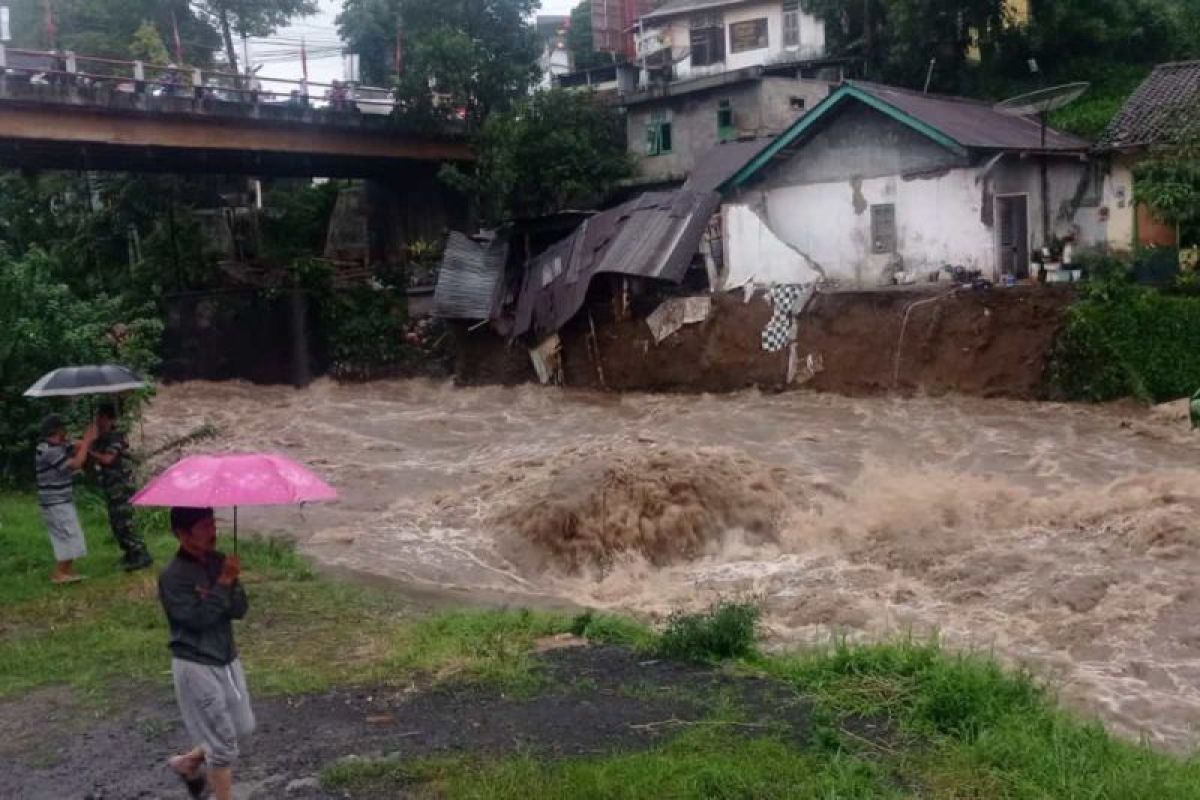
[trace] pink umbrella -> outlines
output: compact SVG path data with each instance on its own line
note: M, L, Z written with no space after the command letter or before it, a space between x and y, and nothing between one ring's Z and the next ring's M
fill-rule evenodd
M259 453L248 454L198 455L186 457L170 467L145 486L133 499L133 504L140 506L158 506L209 507L232 506L234 510L234 547L237 551L237 507L249 505L285 505L337 499L337 492L307 468L282 455Z

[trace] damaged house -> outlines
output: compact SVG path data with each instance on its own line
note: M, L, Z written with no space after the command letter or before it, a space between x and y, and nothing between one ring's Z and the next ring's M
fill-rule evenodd
M960 267L993 280L1030 277L1035 253L1044 246L1054 248L1068 237L1079 246L1104 242L1099 185L1088 157L1088 142L1043 126L1034 118L1008 115L983 102L930 95L871 83L849 82L752 156L722 184L726 260L738 283L822 283L835 286L862 287L927 280L951 267Z

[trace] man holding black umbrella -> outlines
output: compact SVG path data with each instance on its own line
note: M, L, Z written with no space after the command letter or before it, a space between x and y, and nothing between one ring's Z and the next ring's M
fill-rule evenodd
M96 417L97 438L89 453L97 466L98 481L106 497L109 521L114 537L124 553L122 563L127 572L150 567L153 560L142 537L138 533L131 501L135 493L135 478L128 440L124 432L117 426L118 416L114 403L102 403L99 408Z
M59 414L50 414L43 419L41 426L41 440L36 447L35 468L39 503L57 563L51 580L57 584L75 583L84 578L74 571L74 561L86 555L86 542L74 502L73 482L75 474L82 469L97 435L95 426L90 426L78 444L68 441L65 421Z

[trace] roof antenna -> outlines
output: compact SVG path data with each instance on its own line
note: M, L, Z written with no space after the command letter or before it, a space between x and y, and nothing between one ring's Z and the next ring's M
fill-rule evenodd
M923 94L928 94L929 88L931 82L932 76L936 61L936 58L930 58L926 79L924 85Z

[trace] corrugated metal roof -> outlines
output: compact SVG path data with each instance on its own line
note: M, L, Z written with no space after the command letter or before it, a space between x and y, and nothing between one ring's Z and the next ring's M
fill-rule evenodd
M720 196L714 192L681 191L650 192L588 219L570 236L556 244L527 264L511 333L514 337L531 330L540 338L559 329L577 313L583 304L593 276L603 273L631 275L679 283L697 251L701 238L711 216L719 206Z
M493 316L507 257L507 242L498 239L486 244L481 244L456 231L449 234L443 255L434 296L434 314L439 317L453 319L486 320Z
M1044 147L1041 141L1041 124L1036 118L1008 115L996 110L993 104L966 98L924 94L906 89L867 82L853 81L849 84L864 91L916 119L939 130L965 148L1008 150L1045 150L1084 151L1090 146L1086 140L1047 127Z
M1108 126L1097 144L1097 149L1108 150L1178 143L1191 136L1200 135L1200 61L1159 64L1129 98L1121 110Z
M760 137L751 139L728 142L716 145L699 157L682 189L694 191L715 191L730 179L743 166L772 142L773 137Z

